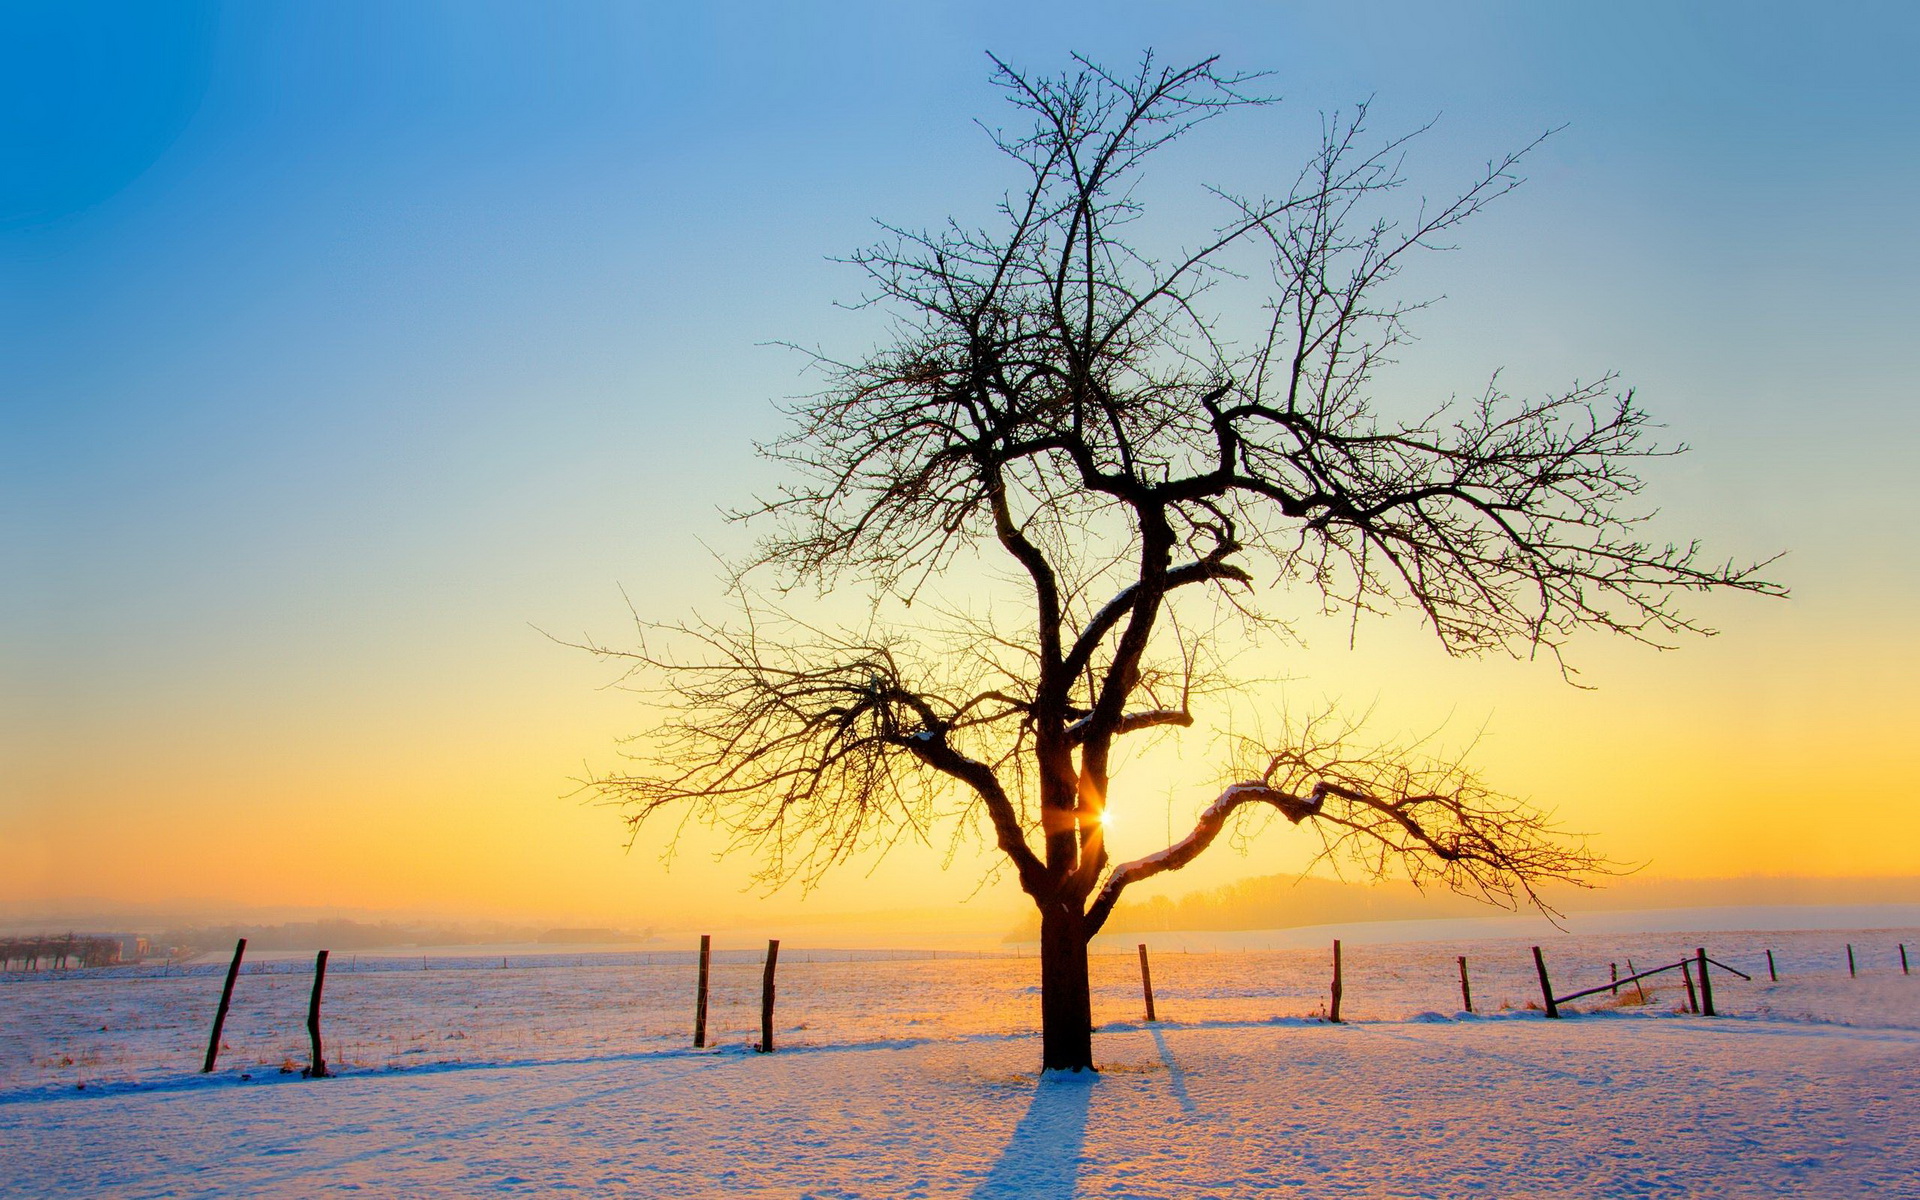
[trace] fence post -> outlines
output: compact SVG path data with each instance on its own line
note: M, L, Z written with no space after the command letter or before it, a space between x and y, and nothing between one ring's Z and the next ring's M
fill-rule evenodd
M223 1026L228 1013L237 975L241 965L247 938L238 939L225 981L213 1024L208 1048L201 1073L211 1073L215 1068Z
M322 949L317 952L307 1022L311 1045L310 1078L323 1078L329 1075L324 1055L321 1028L321 1013L322 995L329 954L328 950Z
M1457 957L1462 998L1464 1011L1469 1013L1473 1012L1468 970L1466 957L1462 955Z
M1637 977L1633 979L1639 1003L1643 1006L1647 1001L1647 996L1641 982ZM1637 976L1638 972L1630 958L1626 960L1630 976Z
M1547 1018L1558 1019L1560 1015L1554 998L1548 973L1541 950L1538 946L1533 946L1532 951L1538 974Z
M1148 949L1146 943L1139 943L1138 949L1145 1003L1145 1020L1150 1023L1156 1022L1155 1005L1148 958Z
M1618 964L1610 961L1610 994L1618 995Z
M1899 953L1903 975L1909 975L1910 973L1906 948L1903 943L1898 945Z
M1705 1016L1712 1017L1717 1015L1714 1004L1708 966L1708 955L1702 946L1696 950L1699 979L1700 994L1702 1011Z
M1687 996L1689 1012L1696 1013L1700 1011L1689 963L1684 957L1680 963Z
M1854 954L1852 945L1847 943L1846 948L1850 978L1857 978L1857 974Z
M1341 942L1336 938L1333 942L1333 972L1331 990L1331 1005L1329 1017L1330 1023L1341 1023L1340 1010L1343 990L1342 971L1342 959Z
M1770 982L1778 982L1778 977L1774 959L1773 951L1769 948L1766 952Z
M779 945L778 939L770 939L764 967L761 1008L761 1040L757 1048L758 1052L766 1053L774 1051L773 1028L773 1014L775 998L775 974Z
M701 935L700 941L694 1035L693 1044L695 1048L704 1048L706 1041L711 935Z

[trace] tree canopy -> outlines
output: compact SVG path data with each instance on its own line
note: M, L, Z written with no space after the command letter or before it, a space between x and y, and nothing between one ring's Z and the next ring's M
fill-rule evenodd
M1407 199L1401 162L1414 136L1373 138L1365 106L1327 119L1303 166L1274 191L1205 190L1218 218L1176 253L1148 251L1141 175L1156 154L1206 121L1266 105L1258 77L1225 72L1214 59L1174 68L1149 57L1124 74L1083 59L1059 76L1032 76L995 59L995 81L1021 122L991 135L1016 175L989 223L886 228L883 240L851 257L891 326L881 343L854 357L817 356L826 386L789 407L787 434L762 450L787 469L787 486L741 513L764 532L737 579L743 610L735 620L650 628L646 648L621 652L667 701L672 715L640 745L641 769L597 783L642 821L662 811L695 812L762 850L769 879L814 879L834 863L953 818L981 821L1044 916L1057 908L1084 945L1130 883L1189 862L1246 806L1259 806L1319 832L1324 852L1504 902L1530 897L1540 881L1579 878L1601 861L1530 806L1486 788L1464 765L1361 742L1336 715L1291 724L1269 743L1237 745L1228 778L1184 837L1154 855L1114 865L1103 838L1116 743L1142 731L1193 724L1198 697L1243 686L1220 651L1224 615L1255 640L1278 627L1267 600L1304 590L1328 610L1415 612L1451 653L1560 654L1569 636L1592 628L1654 643L1701 629L1677 601L1703 590L1778 591L1749 566L1650 537L1639 466L1665 454L1633 394L1608 374L1533 397L1493 387L1410 418L1378 410L1373 388L1422 304L1394 294L1401 268L1518 185L1522 151L1496 159L1449 200ZM783 610L788 589L858 587L875 601L873 622L855 629L810 626ZM1003 562L1024 595L1022 611L981 613L947 593L949 567L979 560Z

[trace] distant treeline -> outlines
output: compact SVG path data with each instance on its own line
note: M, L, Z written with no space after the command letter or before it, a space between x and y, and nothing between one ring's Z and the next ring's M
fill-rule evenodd
M204 950L231 947L237 938L247 937L250 949L297 951L319 950L352 951L407 946L460 946L527 943L574 944L591 942L628 943L652 941L652 931L633 932L610 929L556 929L516 925L388 922L371 923L342 919L264 925L236 924L192 926L168 930L153 939L156 945Z
M69 934L0 937L0 969L14 968L36 971L43 966L60 971L73 966L94 967L111 965L121 961L122 943L118 938Z

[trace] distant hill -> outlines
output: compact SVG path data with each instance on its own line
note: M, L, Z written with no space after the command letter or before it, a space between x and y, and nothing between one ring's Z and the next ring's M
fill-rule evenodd
M651 933L634 933L603 927L587 927L583 928L562 928L550 929L540 934L536 941L543 944L561 944L566 945L636 943L654 940Z
M1342 923L1488 916L1498 912L1489 905L1442 890L1421 891L1402 881L1365 884L1308 876L1272 875L1175 898L1160 896L1120 902L1103 933L1275 929ZM1627 876L1590 890L1564 886L1546 890L1542 895L1554 908L1567 913L1702 907L1788 905L1850 905L1920 903L1920 877L1819 878L1762 876L1706 879L1680 879ZM1030 940L1037 936L1037 919L1009 935L1009 940Z

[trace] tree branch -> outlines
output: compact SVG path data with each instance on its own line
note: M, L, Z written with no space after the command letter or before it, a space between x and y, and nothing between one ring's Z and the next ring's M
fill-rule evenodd
M1327 790L1323 784L1304 798L1274 789L1262 782L1247 782L1229 786L1202 813L1191 833L1160 852L1119 865L1112 871L1087 911L1085 926L1089 938L1097 934L1126 887L1166 871L1180 869L1210 846L1226 825L1227 819L1246 804L1267 804L1296 824L1320 810Z
M1236 812L1250 805L1263 805L1316 832L1322 844L1317 860L1353 866L1372 879L1399 872L1420 887L1430 882L1510 909L1524 901L1546 910L1535 889L1548 880L1586 885L1590 877L1614 869L1580 840L1560 834L1542 813L1519 800L1488 789L1459 759L1433 759L1412 746L1351 747L1355 726L1327 714L1302 725L1285 749L1267 753L1251 742L1242 743L1242 762L1265 759L1257 777L1227 787L1201 814L1191 834L1164 850L1113 869L1087 912L1088 937L1098 932L1123 891L1131 884L1183 866L1211 846Z

